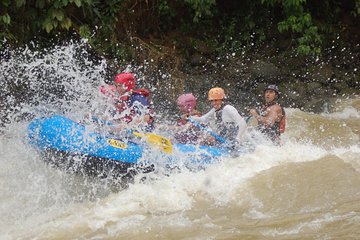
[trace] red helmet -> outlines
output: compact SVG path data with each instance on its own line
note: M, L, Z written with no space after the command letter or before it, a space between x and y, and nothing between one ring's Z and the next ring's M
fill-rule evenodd
M118 84L122 84L127 88L127 92L128 91L132 90L135 86L135 78L134 74L130 73L119 73L121 74L117 74L114 80L115 83Z
M187 110L194 109L196 106L196 100L195 96L191 93L186 93L188 94L183 94L179 96L177 100L177 104L179 107L189 109Z

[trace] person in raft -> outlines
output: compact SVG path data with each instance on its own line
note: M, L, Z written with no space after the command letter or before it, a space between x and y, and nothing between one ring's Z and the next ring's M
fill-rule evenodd
M201 117L193 116L189 119L202 123L207 124L213 132L222 139L226 142L219 142L219 139L215 138L212 136L208 138L206 142L210 145L218 145L225 144L225 147L231 150L236 150L240 143L243 135L246 129L246 122L232 105L226 103L225 99L225 93L223 89L219 87L214 87L209 90L208 94L208 98L213 108L207 113Z
M147 131L152 130L153 126L154 119L152 115L152 110L150 106L149 96L150 92L146 89L141 88L139 89L135 89L136 84L136 80L134 74L127 72L122 72L124 73L117 74L114 79L114 85L106 85L101 87L100 90L104 95L111 98L114 105L113 120L119 124L128 124L141 126L145 127Z
M249 112L257 121L258 124L257 129L261 132L276 145L280 145L280 136L285 130L285 111L283 107L278 103L279 95L280 97L279 91L277 86L272 84L267 86L264 90L264 101L262 105L259 109L250 109Z
M181 95L177 99L177 105L180 113L180 117L177 121L176 125L178 130L175 135L174 138L176 142L185 144L189 143L196 144L198 140L200 134L200 130L194 126L188 123L188 118L192 116L201 116L200 112L196 110L197 101L195 97L192 93L186 93Z

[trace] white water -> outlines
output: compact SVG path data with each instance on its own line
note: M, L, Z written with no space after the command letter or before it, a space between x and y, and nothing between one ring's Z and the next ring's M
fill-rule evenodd
M24 112L40 115L58 111L78 121L88 112L104 104L96 88L105 82L105 60L97 64L87 61L81 65L76 58L77 44L69 47L57 48L41 56L28 50L15 54L9 61L1 63L1 71L6 73L1 80L2 87L6 89L8 81L16 79L18 85L26 83L32 92L31 101L22 103L15 111L10 107L19 105L9 101L9 123L3 129L0 138L0 215L0 239L222 239L226 238L273 239L305 238L328 239L354 239L360 232L360 208L358 203L360 199L360 150L359 141L360 99L339 99L335 112L320 114L307 113L296 109L287 109L288 127L283 137L284 145L276 148L265 142L258 145L254 152L245 154L237 158L226 158L202 171L194 172L184 169L180 172L169 175L150 173L144 181L141 174L125 189L114 189L107 181L70 174L48 166L27 143L26 135L27 119L18 121ZM59 87L63 88L66 95L52 93ZM29 56L25 62L21 56Z

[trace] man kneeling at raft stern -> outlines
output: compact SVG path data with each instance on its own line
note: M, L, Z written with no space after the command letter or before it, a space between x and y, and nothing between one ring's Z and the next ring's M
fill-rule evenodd
M208 94L208 98L212 106L212 108L209 112L204 115L200 117L192 116L191 119L209 125L210 129L217 135L225 140L224 144L220 142L212 136L207 138L205 143L209 145L222 145L231 151L236 151L240 144L243 135L246 129L246 122L232 105L226 103L226 99L224 90L220 87L216 87L209 90Z
M283 107L277 102L280 95L277 85L268 85L264 90L264 101L262 105L259 109L250 109L249 112L257 121L258 124L257 129L262 133L276 145L281 145L280 139L280 135L285 131L285 111Z

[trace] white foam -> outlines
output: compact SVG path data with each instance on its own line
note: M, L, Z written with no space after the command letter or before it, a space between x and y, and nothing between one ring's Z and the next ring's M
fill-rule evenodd
M349 213L344 215L340 215L328 213L325 213L311 220L306 219L306 222L302 222L295 224L294 224L288 228L280 227L274 229L264 230L261 232L266 236L270 236L274 237L288 235L292 236L295 235L300 234L303 232L309 232L308 228L309 229L315 233L317 233L319 229L320 229L326 224L332 223L338 221L356 217L357 214L355 212L351 212ZM326 239L326 233L322 233L321 236Z
M322 113L321 115L323 116L332 118L337 119L360 119L360 112L355 108L351 106L348 106L343 109L343 110L339 112L327 113Z
M79 232L84 231L94 232L106 228L104 235L116 236L117 232L142 227L150 230L155 225L190 227L199 222L210 228L218 228L206 214L208 207L242 206L243 201L249 201L250 209L245 210L245 216L255 219L270 218L270 214L258 211L262 203L251 196L248 184L249 180L262 172L283 164L315 161L329 155L334 155L354 165L360 172L359 153L359 145L326 149L321 146L296 140L298 133L312 134L304 118L318 115L303 112L298 109L286 108L290 131L283 135L284 145L280 147L271 146L268 142L256 139L258 144L254 152L244 154L236 158L224 158L219 162L199 171L190 171L180 164L181 172L167 175L165 170L145 175L147 180L139 181L144 175L138 175L135 180L127 189L112 194L104 183L76 177L47 166L32 148L26 144L26 122L16 123L15 118L25 112L38 115L47 114L52 111L65 114L75 120L81 120L83 115L94 110L106 108L106 100L97 91L97 87L105 81L104 76L107 62L103 61L96 64L85 59L82 65L75 58L76 53L75 46L68 47L60 47L46 53L32 53L27 49L14 59L0 64L1 72L12 75L10 79L29 84L30 90L34 90L34 102L26 103L16 109L18 113L10 115L10 123L0 139L0 188L2 192L0 212L2 217L0 229L7 229L9 234L1 232L0 236L33 236L39 234L59 231L67 232L79 228ZM295 234L307 227L315 229L325 222L330 222L333 216L325 215L305 223L294 224L290 229L282 228L263 232L266 235L275 236L287 234ZM360 119L360 114L355 108L348 106L341 111L328 114L320 114L321 118L352 119ZM54 93L48 96L53 99L43 98L43 94L52 86L62 88L66 97L59 99ZM186 216L186 212L203 215L190 219ZM196 210L195 205L202 201L206 202ZM163 160L153 153L149 152L154 159ZM9 103L15 103L14 97L9 97ZM89 131L95 130L94 126L89 126ZM6 80L1 75L1 84ZM7 109L8 114L13 110ZM226 217L221 221L227 221Z

